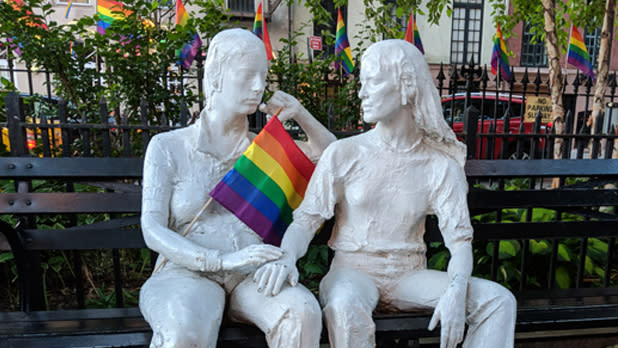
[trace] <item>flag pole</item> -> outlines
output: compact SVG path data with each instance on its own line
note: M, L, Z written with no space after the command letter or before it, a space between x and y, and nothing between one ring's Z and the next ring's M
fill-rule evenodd
M209 206L212 202L214 198L210 197L195 216L190 223L185 229L182 234L182 237L186 237L186 236L202 214ZM161 261L154 270L152 274L156 273L167 263L168 259L164 257L163 257ZM278 109L273 116L273 117L277 117L281 111L283 107L279 107Z

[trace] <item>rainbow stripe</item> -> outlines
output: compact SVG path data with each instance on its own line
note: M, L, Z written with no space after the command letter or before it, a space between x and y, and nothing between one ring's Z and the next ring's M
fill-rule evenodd
M253 29L253 33L259 37L264 43L267 56L267 59L270 60L273 58L272 48L267 28L266 23L263 19L263 12L262 3L260 2L256 11Z
M65 13L65 19L68 19L70 12L70 11L72 7L72 1L69 1L66 8Z
M99 21L97 23L97 30L99 34L104 35L106 31L114 20L120 19L124 18L133 12L130 10L123 9L123 3L112 0L98 0L97 5L97 13L99 17Z
M292 221L292 212L302 201L307 186L315 166L297 146L281 124L277 117L273 117L255 139L235 164L233 168L217 185L210 194L213 198L235 215L249 227L262 237L264 242L278 246L288 226Z
M199 33L195 32L192 39L184 45L181 49L177 49L176 52L177 64L187 69L190 68L199 50L202 45L202 42ZM176 15L175 22L177 26L186 26L190 18L181 0L176 0Z
M412 12L409 19L404 39L405 40L415 45L419 50L424 55L424 51L418 28L415 20L414 19L414 12Z
M191 41L185 44L182 49L176 50L177 64L187 69L189 69L197 54L199 49L203 45L199 33L195 33Z
M335 54L338 58L341 63L346 74L350 74L353 70L355 65L354 61L352 57L350 46L347 36L345 25L343 19L340 9L338 9L338 17L336 31Z
M491 61L492 73L496 75L499 68L501 80L502 79L506 81L510 80L511 76L511 72L508 58L507 54L507 50L505 42L503 38L503 34L500 28L500 26L498 23L496 34L494 37L494 44L492 52Z
M185 26L190 18L181 0L177 0L176 2L176 6L175 23L177 25Z
M589 77L594 81L595 80L595 76L593 71L590 57L584 41L581 34L576 27L572 24L571 32L568 49L568 63L576 67Z

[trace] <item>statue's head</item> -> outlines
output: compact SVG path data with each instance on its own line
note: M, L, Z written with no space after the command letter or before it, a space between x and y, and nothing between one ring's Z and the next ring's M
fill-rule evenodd
M254 112L261 101L264 90L267 71L267 60L264 46L261 40L254 34L244 29L227 29L216 34L210 43L204 67L204 78L203 83L207 109L216 108L231 108L229 111L248 114Z
M363 116L366 122L375 122L380 120L380 115L390 112L395 112L403 108L409 109L417 127L422 131L425 137L431 139L433 143L439 146L453 147L458 161L463 164L465 157L465 146L456 140L455 135L444 119L440 99L427 63L422 53L412 44L406 41L393 39L380 41L371 45L364 53L361 59L361 83L363 83L359 96L363 101ZM376 86L365 85L364 81L376 80Z

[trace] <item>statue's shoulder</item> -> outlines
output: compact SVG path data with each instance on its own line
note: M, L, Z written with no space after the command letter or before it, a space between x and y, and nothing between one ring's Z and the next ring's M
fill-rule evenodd
M182 149L188 144L192 144L196 142L194 128L193 126L189 126L169 131L160 133L153 136L148 146L149 149L157 149L157 151L162 151L177 152Z
M370 147L366 146L372 143L370 131L365 133L363 133L345 138L339 139L330 144L325 152L329 152L333 155L342 156L349 155L351 152L356 154L360 152L367 151Z

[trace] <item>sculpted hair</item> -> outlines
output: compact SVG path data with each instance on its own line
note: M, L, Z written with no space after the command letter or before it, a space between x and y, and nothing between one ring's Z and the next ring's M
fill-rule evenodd
M423 55L413 44L403 40L384 40L370 46L363 54L362 61L370 56L378 62L382 72L391 72L394 83L400 83L402 105L410 105L415 122L424 135L428 143L448 156L452 158L463 168L466 156L466 146L458 140L452 130L444 119L440 97L436 88L428 66Z
M229 69L235 67L234 60L250 52L264 55L264 61L266 61L266 55L262 41L254 34L243 29L236 28L224 30L215 35L209 45L204 66L204 76L203 85L206 98L206 109L211 109L211 105L212 95L221 88L223 77L223 71L225 68Z

